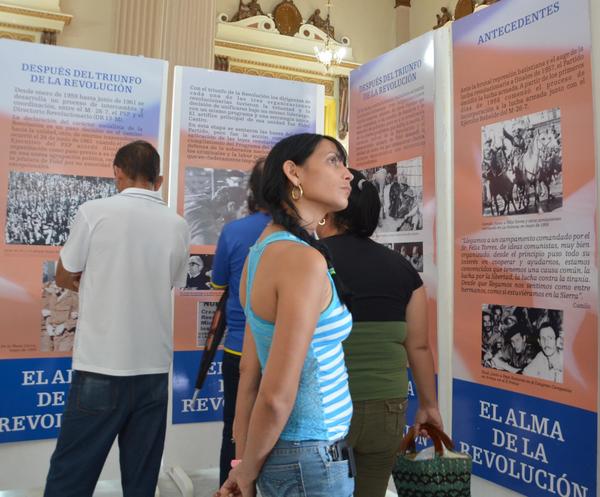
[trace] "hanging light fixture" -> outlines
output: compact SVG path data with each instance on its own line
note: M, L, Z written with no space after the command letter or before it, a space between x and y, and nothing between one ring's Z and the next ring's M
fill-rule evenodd
M326 71L328 71L332 65L341 63L346 53L346 48L342 46L337 45L332 42L330 18L331 0L327 0L326 8L327 12L325 28L326 35L326 39L323 46L315 46L314 49L317 60L325 66Z

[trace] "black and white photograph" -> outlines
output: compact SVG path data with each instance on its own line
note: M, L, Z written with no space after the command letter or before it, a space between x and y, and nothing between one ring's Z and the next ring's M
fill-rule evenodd
M381 208L379 220L375 235L407 231L423 230L423 177L422 156L416 158L363 170L365 177L374 184L378 191L381 203Z
M210 284L212 272L212 264L214 255L210 254L191 254L188 260L188 270L185 291L198 290L212 290Z
M564 376L563 371L564 342L563 323L563 311L559 310L488 304L483 304L482 309L482 343L481 350L483 367L519 374L557 383L563 383Z
M386 243L384 244L401 255L419 272L423 272L424 265L423 262L423 242L401 242L399 243Z
M44 261L42 272L42 288L41 331L40 350L44 352L68 352L73 349L73 345L78 316L78 293L57 286L55 280L57 261Z
M9 175L5 240L5 244L30 245L61 246L66 242L71 224L80 205L87 201L95 199L109 197L117 193L114 178L78 176L69 175L11 171Z
M247 215L247 185L248 173L240 170L186 167L185 175L184 216L190 228L191 240L191 245L215 245L224 224Z
M562 166L562 142L560 108L554 108L482 127L482 190L483 216L497 216L531 214L538 214L555 211L562 207L563 199Z

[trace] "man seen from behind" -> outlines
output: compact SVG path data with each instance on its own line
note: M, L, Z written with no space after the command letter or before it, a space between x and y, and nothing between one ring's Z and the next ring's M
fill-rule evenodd
M158 191L162 183L159 155L152 145L143 141L134 141L117 150L113 167L118 194L112 197L86 202L79 208L66 243L61 251L56 276L57 285L79 292L79 315L73 353L73 376L56 448L51 459L44 497L84 497L92 495L107 455L115 439L119 441L121 478L124 497L152 497L155 492L164 444L168 393L168 373L172 359L171 296L173 287L185 287L188 266L189 232L185 220L165 205Z

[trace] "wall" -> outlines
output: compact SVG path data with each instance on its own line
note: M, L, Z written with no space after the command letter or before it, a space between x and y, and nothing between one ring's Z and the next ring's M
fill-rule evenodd
M454 13L454 9L458 0L412 0L410 11L410 33L411 39L416 37L432 29L436 22L436 14L439 14L442 7L448 7L452 13Z
M58 37L57 44L62 46L110 52L114 50L116 31L115 14L118 0L104 0L100 1L94 0L61 0L61 11L66 14L74 15L71 22Z
M377 0L368 6L368 14L363 0L339 0L332 5L332 23L335 28L337 36L349 36L356 62L363 63L396 47L396 20L393 0ZM106 51L113 51L115 35L115 13L119 0L61 0L61 11L74 16L70 25L59 35L58 44L64 46ZM325 0L294 0L303 17L307 18L318 8L324 13ZM237 11L239 0L217 0L217 13L225 12L231 16ZM270 12L281 0L262 0L261 5L263 11Z
M336 37L345 36L350 38L354 56L356 62L363 63L376 57L390 50L396 46L396 24L393 0L378 0L366 3L362 0L332 0L331 21L335 29ZM321 16L325 17L326 0L297 0L293 1L305 20L317 9L321 9ZM217 12L227 14L231 17L238 11L239 0L217 0ZM281 0L260 0L260 6L265 13L270 13ZM377 36L372 35L377 32Z

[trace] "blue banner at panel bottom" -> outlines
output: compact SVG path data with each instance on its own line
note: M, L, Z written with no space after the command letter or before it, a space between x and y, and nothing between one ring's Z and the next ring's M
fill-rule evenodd
M458 449L471 455L473 459L473 474L530 497L557 495L563 497L596 497L597 433L597 413L538 398L455 379L453 383L453 437Z
M2 394L0 398L0 443L52 438L56 438L61 425L62 413L66 404L68 390L71 379L71 357L61 358L12 359L0 361L0 378L2 378Z
M194 399L194 387L203 351L181 351L174 353L173 368L173 391L172 420L173 424L218 421L222 421L223 401L223 382L221 373L223 352L219 350L209 371L203 387L198 396Z

